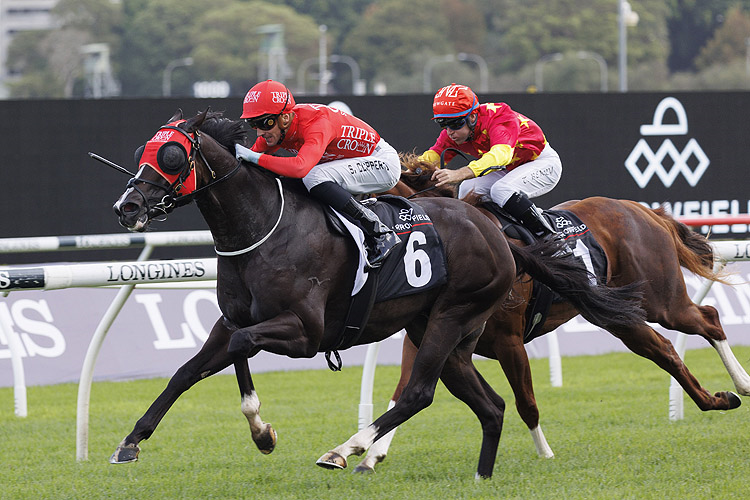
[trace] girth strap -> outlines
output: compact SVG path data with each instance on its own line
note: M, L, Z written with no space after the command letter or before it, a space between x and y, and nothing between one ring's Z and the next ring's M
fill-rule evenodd
M369 276L362 289L352 298L343 328L333 349L325 353L326 358L329 368L333 371L340 371L342 367L342 362L338 350L344 350L349 348L356 344L369 318L375 299L379 277L379 269L369 271ZM331 360L332 354L335 358L335 362Z

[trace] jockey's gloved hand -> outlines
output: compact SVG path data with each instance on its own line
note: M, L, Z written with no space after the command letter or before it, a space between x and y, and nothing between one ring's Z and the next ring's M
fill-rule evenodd
M235 158L247 161L257 164L261 154L245 147L237 143L235 146L236 155L235 153Z

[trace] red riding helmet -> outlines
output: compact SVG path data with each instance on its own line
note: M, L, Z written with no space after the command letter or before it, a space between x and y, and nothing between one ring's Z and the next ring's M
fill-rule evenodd
M442 88L435 94L433 102L433 119L444 118L456 118L466 116L478 108L479 104L478 98L468 86L453 83Z
M246 95L243 102L243 112L241 116L242 119L253 118L268 114L276 115L290 111L296 105L293 95L285 85L279 82L271 80L258 83L249 90Z

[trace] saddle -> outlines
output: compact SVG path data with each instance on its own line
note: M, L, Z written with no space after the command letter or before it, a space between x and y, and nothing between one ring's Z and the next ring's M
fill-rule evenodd
M557 231L565 234L566 240L574 255L600 283L606 283L607 263L606 255L585 224L572 212L564 210L544 210L543 215ZM563 300L559 295L537 280L533 280L532 293L526 311L526 325L524 333L524 343L528 343L542 334L542 329L552 304ZM498 205L489 201L481 205L494 215L501 224L503 232L510 238L519 240L525 244L535 243L537 236L530 231Z

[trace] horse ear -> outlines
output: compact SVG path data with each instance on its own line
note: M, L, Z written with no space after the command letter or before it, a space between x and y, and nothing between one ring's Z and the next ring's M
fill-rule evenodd
M140 161L143 154L145 148L145 144L137 148L134 153L134 157L135 163L137 167L140 165Z
M197 130L202 126L204 122L211 112L210 105L205 111L201 112L197 115L186 122L184 128L187 133L191 133Z
M165 173L171 175L176 175L181 171L187 162L187 154L185 148L179 143L174 141L170 141L161 146L157 153L157 162L160 169Z
M176 112L174 114L167 122L167 123L171 123L175 121L183 119L183 113L181 109L182 108L178 108Z

